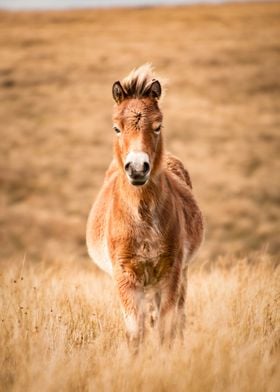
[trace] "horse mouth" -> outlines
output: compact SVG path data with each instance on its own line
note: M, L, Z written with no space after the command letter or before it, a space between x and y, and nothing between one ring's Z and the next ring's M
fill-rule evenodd
M148 180L149 177L141 178L134 178L128 177L130 183L135 186L142 186L146 184Z

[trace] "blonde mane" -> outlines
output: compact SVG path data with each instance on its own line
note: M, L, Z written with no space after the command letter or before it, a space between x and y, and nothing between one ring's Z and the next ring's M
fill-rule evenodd
M153 82L159 79L154 75L152 64L147 63L133 70L123 79L121 83L125 93L128 97L139 98L147 96L149 90Z

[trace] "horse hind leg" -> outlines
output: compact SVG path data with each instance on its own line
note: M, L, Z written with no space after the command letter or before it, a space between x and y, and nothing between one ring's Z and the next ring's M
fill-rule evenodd
M166 340L170 346L178 332L183 340L186 321L185 307L187 284L187 266L183 266L179 259L174 266L172 273L169 276L167 281L166 281L161 294L162 295L160 309L159 330L160 340L163 344Z
M167 343L170 347L176 335L176 304L174 303L169 303L161 307L159 319L159 323L158 327L160 343L163 344Z
M178 308L177 313L178 321L177 326L179 330L179 335L182 340L184 339L184 334L186 326L186 315L185 311L186 295L186 289L185 285L182 284L180 291L178 303Z
M157 324L159 319L159 315L161 299L160 294L159 292L156 292L153 297L149 302L149 317L150 327L154 328Z
M186 311L185 307L186 305L187 285L187 267L186 269L183 273L182 280L180 287L177 309L177 316L178 320L177 322L177 326L179 330L179 335L182 340L184 340L184 334L186 326Z

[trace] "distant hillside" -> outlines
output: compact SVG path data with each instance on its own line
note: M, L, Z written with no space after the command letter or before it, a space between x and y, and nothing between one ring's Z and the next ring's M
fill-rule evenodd
M206 241L199 259L215 258L223 254L246 254L257 251L279 254L279 172L280 80L279 75L280 53L280 3L254 4L232 4L211 6L172 7L120 10L101 10L35 13L23 12L0 12L0 65L0 180L1 186L0 213L1 260L22 260L25 254L29 259L88 259L85 246L85 224L91 204L101 185L104 173L112 157L111 92L112 83L127 74L130 69L144 62L152 62L159 74L168 79L167 92L162 104L166 148L181 158L190 172L196 195L200 201L207 225Z

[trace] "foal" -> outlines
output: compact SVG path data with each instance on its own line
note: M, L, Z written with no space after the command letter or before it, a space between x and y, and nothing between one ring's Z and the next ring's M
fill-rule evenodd
M136 344L143 339L146 324L145 317L148 313L151 322L158 325L161 338L173 336L177 328L183 333L185 318L184 310L187 280L187 264L201 244L203 236L203 223L201 214L191 190L192 184L188 173L179 159L164 151L162 137L162 114L158 106L158 101L161 95L161 84L155 79L150 65L143 65L129 74L122 82L114 82L112 90L115 103L113 114L114 146L114 158L107 171L103 185L89 215L87 226L87 245L90 256L98 266L112 276L116 285L126 326L128 339Z

